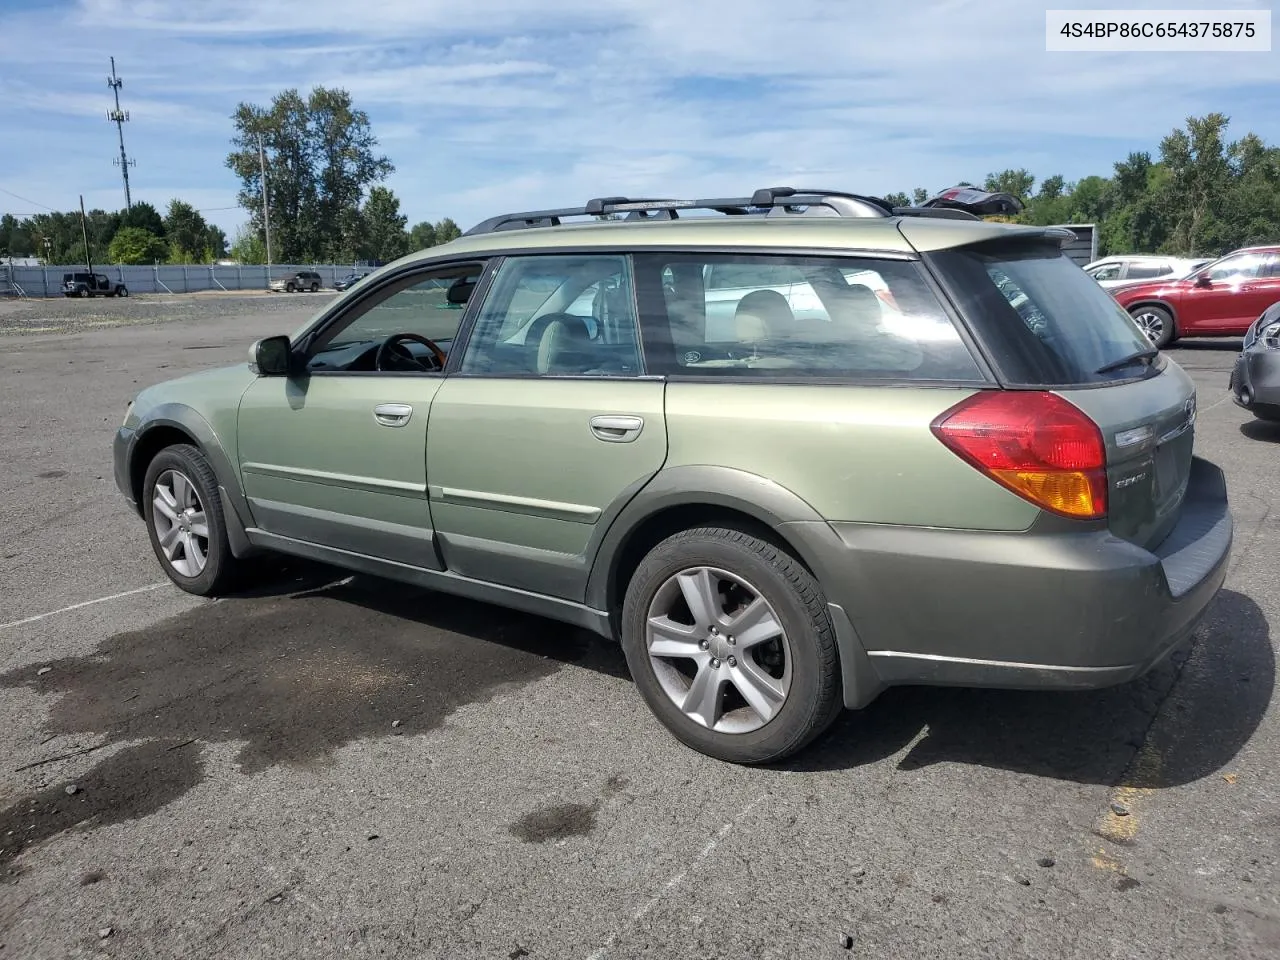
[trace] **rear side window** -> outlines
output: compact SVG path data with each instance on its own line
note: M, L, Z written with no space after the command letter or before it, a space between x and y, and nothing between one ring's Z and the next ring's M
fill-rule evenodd
M1150 350L1152 345L1121 306L1053 244L1022 245L983 245L931 254L928 260L938 269L973 330L989 348L1008 379L1018 383L1055 386L1082 385L1132 378L1147 369L1139 360L1110 369L1103 369Z
M910 261L763 255L651 254L635 258L637 274L645 292L642 321L648 372L669 376L729 378L919 380L983 380L980 369L916 264Z
M1172 274L1172 266L1165 264L1131 263L1126 274L1126 279L1144 279L1155 278Z

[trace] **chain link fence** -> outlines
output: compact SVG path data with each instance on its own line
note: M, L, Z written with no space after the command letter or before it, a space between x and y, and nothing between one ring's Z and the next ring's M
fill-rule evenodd
M370 272L373 268L347 264L273 264L269 271L265 265L214 265L94 266L93 271L125 286L131 295L152 293L177 294L207 291L246 291L267 289L270 278L286 278L300 270L314 271L320 275L325 288L331 289L336 281L353 272ZM61 286L64 274L87 272L84 265L11 266L0 260L0 295L38 297L62 296Z

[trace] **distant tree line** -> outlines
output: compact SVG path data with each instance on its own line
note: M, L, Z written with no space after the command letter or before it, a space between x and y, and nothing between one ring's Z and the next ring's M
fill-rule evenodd
M88 236L90 260L95 264L209 263L226 255L226 237L221 229L208 223L194 207L179 199L173 199L163 217L150 203L136 202L127 210L109 212L96 208L86 213L83 231L79 211L37 214L21 220L8 213L0 217L0 256L38 257L57 264L84 263L86 259L84 236Z
M1160 141L1158 159L1145 152L1134 152L1116 164L1111 177L1090 176L1068 184L1061 175L1047 176L1033 192L1037 178L1024 168L989 174L981 185L987 190L1007 192L1022 198L1027 208L1013 220L1030 224L1097 223L1100 256L1122 253L1158 253L1185 256L1216 256L1247 245L1280 242L1280 147L1270 146L1252 132L1228 143L1224 135L1230 118L1218 112L1191 118ZM932 194L919 187L911 195L895 193L885 197L896 205L922 204Z

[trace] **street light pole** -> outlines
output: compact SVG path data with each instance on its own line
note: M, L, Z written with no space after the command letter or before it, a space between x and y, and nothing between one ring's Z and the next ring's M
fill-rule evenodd
M269 219L269 198L263 146L261 134L257 133L259 152L261 176L263 213L267 258L267 280L269 285L272 259Z

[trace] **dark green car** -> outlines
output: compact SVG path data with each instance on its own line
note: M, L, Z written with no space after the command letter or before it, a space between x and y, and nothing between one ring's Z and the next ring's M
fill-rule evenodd
M140 392L115 440L116 483L146 521L160 565L181 588L203 596L230 590L252 553L275 550L543 615L621 640L638 690L672 733L699 751L738 763L777 760L806 746L845 708L862 708L890 684L948 684L1081 690L1122 683L1146 671L1191 634L1224 579L1233 534L1222 471L1194 455L1194 384L1062 250L1063 230L980 222L962 211L898 210L856 195L767 190L737 201L614 201L493 218L457 240L387 265L331 303L297 333L255 343L247 364L187 376Z

